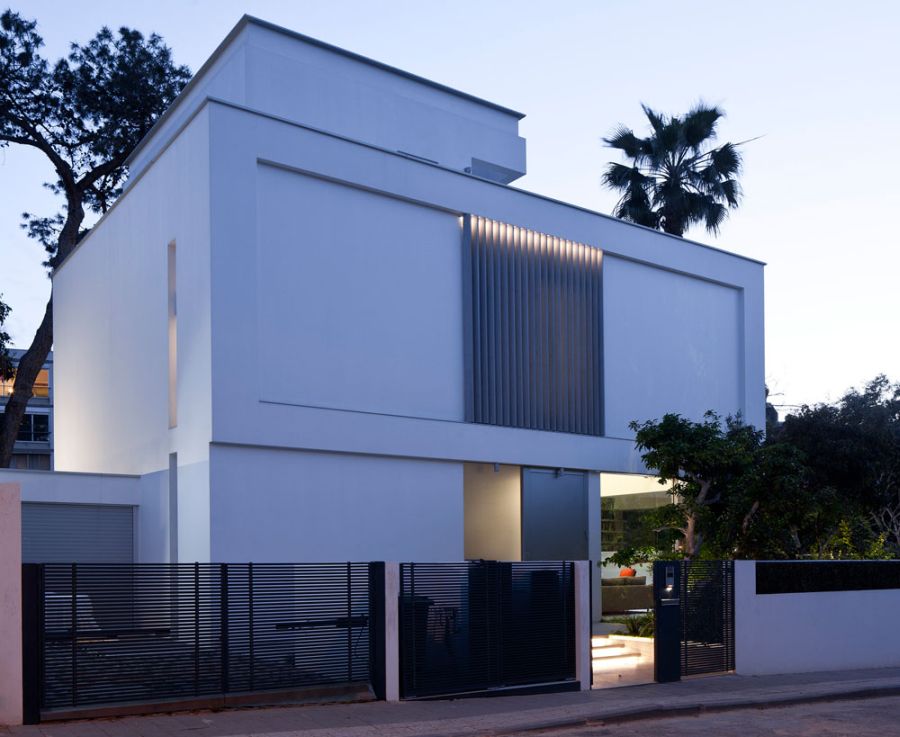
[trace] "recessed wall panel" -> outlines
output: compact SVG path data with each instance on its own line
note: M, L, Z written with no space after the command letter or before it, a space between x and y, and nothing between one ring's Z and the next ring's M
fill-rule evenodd
M262 164L258 169L258 241L259 397L263 401L406 416L453 420L463 419L461 268L459 217L445 212Z
M742 411L742 323L742 301L739 289L607 255L604 264L604 342L606 434L615 437L632 437L629 422L658 419L667 413L676 413L697 420L709 409L725 415Z

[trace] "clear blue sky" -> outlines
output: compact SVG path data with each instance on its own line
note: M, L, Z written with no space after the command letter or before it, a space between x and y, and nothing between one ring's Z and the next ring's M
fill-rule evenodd
M882 371L900 381L900 343L896 322L900 313L900 246L895 219L900 212L900 63L900 5L882 1L749 3L624 0L541 1L305 0L157 0L153 2L31 0L12 7L38 20L51 59L63 53L69 40L86 41L103 24L161 32L179 60L196 70L244 12L249 13L527 113L520 130L528 142L528 174L517 186L608 213L616 199L600 186L600 172L612 155L599 140L617 123L642 126L641 101L665 112L682 112L700 97L727 109L722 139L738 140L764 136L745 148L744 203L715 238L698 229L692 238L766 261L767 379L777 402L791 404L831 399ZM0 290L14 311L8 326L17 344L27 344L41 316L50 285L41 271L41 247L27 240L18 226L21 211L50 212L55 204L39 185L52 175L38 153L0 149Z

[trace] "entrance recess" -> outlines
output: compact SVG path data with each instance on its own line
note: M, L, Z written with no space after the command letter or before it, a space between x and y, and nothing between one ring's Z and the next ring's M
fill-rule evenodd
M567 560L584 560L589 558L588 545L588 511L587 476L585 472L532 468L523 468L522 473L522 559L534 561Z

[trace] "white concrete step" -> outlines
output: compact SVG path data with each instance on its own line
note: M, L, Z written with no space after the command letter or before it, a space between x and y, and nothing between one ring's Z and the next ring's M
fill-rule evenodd
M592 658L605 658L614 657L635 652L631 649L627 648L624 644L616 643L611 643L598 647L592 647Z
M629 654L625 654L610 658L601 658L592 660L592 673L598 673L619 670L625 668L631 668L639 665L643 662L640 654L634 652Z
M609 639L606 635L592 636L592 672L600 672L638 665L642 660L641 653L621 642Z

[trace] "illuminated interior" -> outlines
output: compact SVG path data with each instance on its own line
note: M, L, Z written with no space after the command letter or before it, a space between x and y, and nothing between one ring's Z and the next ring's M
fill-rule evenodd
M649 511L669 504L672 500L666 486L660 485L656 477L620 474L602 473L601 478L601 515L602 519L601 536L604 556L628 547L654 546L660 541L659 534L647 529L646 518Z
M33 397L45 399L49 397L49 370L45 369L41 369L38 374L33 387ZM11 378L6 380L0 380L0 397L8 397L12 395L15 379Z
M492 464L466 463L464 467L464 499L465 533L464 554L466 559L504 560L515 561L521 560L521 470L519 466Z

